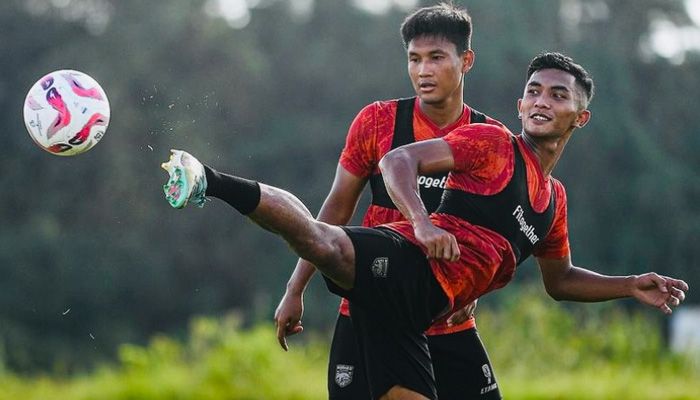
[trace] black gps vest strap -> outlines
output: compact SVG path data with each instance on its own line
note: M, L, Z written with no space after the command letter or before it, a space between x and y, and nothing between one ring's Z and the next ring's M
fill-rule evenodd
M394 149L403 145L415 142L415 136L413 128L413 112L415 101L415 97L398 99L391 149ZM424 176L420 176L418 184L421 198L428 212L433 212L439 205L442 197L442 193L446 182L447 173ZM396 209L387 191L381 174L373 174L369 179L372 195L371 204L387 208ZM470 119L470 123L486 123L486 116L481 112L471 109Z
M472 107L470 114L470 124L481 123L486 123L486 118L485 114L475 110Z
M398 100L395 118L395 122L391 149L394 149L403 145L415 142L415 136L413 128L413 112L415 100L415 96L410 98L407 98Z
M443 200L436 212L454 215L469 222L489 229L501 235L509 241L516 257L516 263L519 264L532 254L533 247L546 236L552 226L554 215L555 206L553 185L549 206L541 213L537 213L530 204L527 181L527 174L524 159L514 138L512 138L515 158L514 171L510 181L502 191L493 195L479 195L458 190L448 189L444 191Z

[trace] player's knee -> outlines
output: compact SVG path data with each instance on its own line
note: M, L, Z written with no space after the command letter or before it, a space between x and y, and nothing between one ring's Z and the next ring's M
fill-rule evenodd
M354 281L354 249L351 240L340 227L324 224L320 228L320 235L313 235L317 240L308 241L305 245L305 252L298 252L301 257L311 262L327 277L331 279L343 288L351 288Z
M314 234L310 235L297 243L294 246L301 257L317 265L322 265L340 262L339 257L342 257L342 241L340 236L345 234L340 228L321 223L316 223L313 229Z

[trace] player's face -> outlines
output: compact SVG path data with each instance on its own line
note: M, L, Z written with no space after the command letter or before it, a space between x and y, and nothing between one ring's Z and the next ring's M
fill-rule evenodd
M586 124L590 116L590 111L580 109L579 96L583 95L576 84L574 76L564 71L556 69L544 69L534 73L527 82L523 96L518 102L518 108L524 131L534 137L557 137L569 133L575 129Z
M460 105L462 102L462 82L464 74L470 69L473 63L474 55L471 50L459 54L455 44L442 37L426 36L419 36L409 42L407 50L408 62L408 71L416 94L424 104L433 105L443 104L458 97Z

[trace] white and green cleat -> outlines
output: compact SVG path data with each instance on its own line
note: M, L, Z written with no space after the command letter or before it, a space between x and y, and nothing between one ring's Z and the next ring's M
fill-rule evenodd
M205 173L203 165L194 157L185 151L172 149L170 159L166 162L161 164L161 167L167 171L169 175L169 180L163 187L166 199L172 207L179 209L184 207L190 203L202 208L206 200L205 194L207 185Z

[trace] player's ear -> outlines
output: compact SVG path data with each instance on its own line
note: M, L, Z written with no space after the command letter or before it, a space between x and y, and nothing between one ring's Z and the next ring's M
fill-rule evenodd
M522 119L522 98L519 98L517 101L518 119Z
M475 57L475 53L470 49L462 53L462 72L463 74L468 72L472 67L474 63Z
M590 110L586 109L582 110L584 111L579 112L579 113L574 123L575 128L581 128L585 126L588 122L590 120L591 114Z

